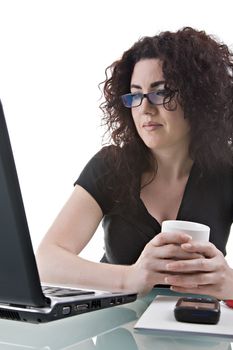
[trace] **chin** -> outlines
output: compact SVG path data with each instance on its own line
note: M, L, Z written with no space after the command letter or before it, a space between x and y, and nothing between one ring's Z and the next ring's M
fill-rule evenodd
M157 150L161 148L162 146L162 144L157 142L148 142L144 141L145 144L149 149L153 150Z

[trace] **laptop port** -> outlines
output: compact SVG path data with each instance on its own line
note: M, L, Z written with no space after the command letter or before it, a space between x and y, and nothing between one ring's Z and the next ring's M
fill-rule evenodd
M93 300L91 304L91 307L94 309L102 307L101 306L101 300Z
M116 304L116 299L114 298L113 297L110 301L110 305L112 306Z
M85 304L79 304L75 306L76 311L83 311L89 309L89 304L87 303L83 303Z
M62 313L63 315L67 315L70 314L71 310L71 307L69 306L64 306L62 309Z
M122 297L118 297L116 300L116 304L122 304L123 300L123 298Z

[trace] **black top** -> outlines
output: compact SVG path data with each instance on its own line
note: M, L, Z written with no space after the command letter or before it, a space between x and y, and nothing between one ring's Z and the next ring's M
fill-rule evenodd
M124 204L114 205L111 191L107 189L106 180L102 174L106 174L114 178L113 170L109 169L109 165L99 151L88 163L83 170L75 184L78 184L88 191L97 202L102 210L104 215L102 225L103 225L105 242L105 253L101 261L116 264L132 264L136 262L144 247L154 236L161 232L161 225L154 217L150 215L140 197L140 184L136 195L137 203L133 205L126 199ZM210 226L210 240L225 256L226 252L225 249L230 230L231 225L233 221L233 168L229 166L221 166L218 170L202 173L195 163L192 167L176 220L184 220L198 222Z

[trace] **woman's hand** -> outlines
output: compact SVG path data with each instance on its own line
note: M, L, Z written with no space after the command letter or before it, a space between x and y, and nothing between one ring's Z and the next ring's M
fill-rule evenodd
M189 261L189 259L198 259L202 256L199 253L187 251L180 247L190 241L191 237L184 233L160 233L153 238L145 247L135 264L130 266L125 277L126 285L127 285L135 290L140 294L144 294L150 291L155 284L167 284L165 278L174 273L167 270L167 263L173 264L177 260L182 260Z
M228 265L223 255L212 243L206 242L188 241L190 242L181 244L181 249L188 254L200 254L200 258L190 260L182 260L170 262L167 262L166 269L168 273L167 277L165 278L166 282L172 286L171 290L184 293L205 294L214 296L219 299L233 299L233 270Z

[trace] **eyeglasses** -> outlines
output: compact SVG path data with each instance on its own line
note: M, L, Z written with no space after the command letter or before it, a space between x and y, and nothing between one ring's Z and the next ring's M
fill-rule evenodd
M144 98L147 98L148 102L152 104L153 105L162 105L164 102L164 98L169 96L171 92L167 89L163 89L158 91L150 92L146 94L140 93L131 93L122 95L121 98L122 101L124 106L128 108L132 108L140 106Z

